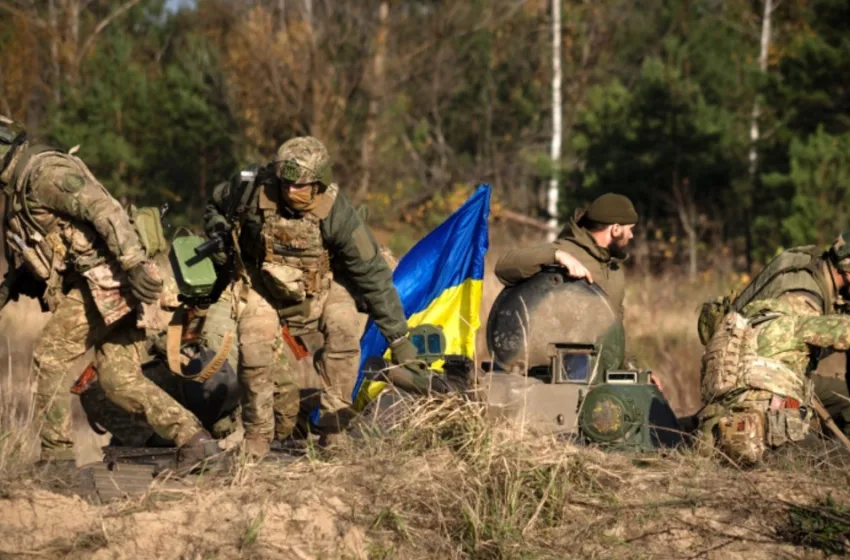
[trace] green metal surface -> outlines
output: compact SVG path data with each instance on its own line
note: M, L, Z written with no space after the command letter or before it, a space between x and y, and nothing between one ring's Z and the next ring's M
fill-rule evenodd
M182 295L188 297L203 297L210 294L216 281L216 274L213 262L210 258L198 259L194 250L204 242L203 237L192 235L176 237L172 242L172 248L170 256L177 284Z

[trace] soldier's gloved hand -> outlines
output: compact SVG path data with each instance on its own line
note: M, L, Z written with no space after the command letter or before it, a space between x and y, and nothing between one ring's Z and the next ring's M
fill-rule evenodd
M149 272L144 263L140 263L127 270L128 281L133 295L140 301L144 303L151 304L158 300L160 294L163 288L163 281Z
M224 266L227 261L227 255L225 251L221 250L211 254L210 257L214 264L218 266Z
M397 365L417 361L419 355L416 346L406 337L401 337L390 343L391 353L391 359L393 363Z

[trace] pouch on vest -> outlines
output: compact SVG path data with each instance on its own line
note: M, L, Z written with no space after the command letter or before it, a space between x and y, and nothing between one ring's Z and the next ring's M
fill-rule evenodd
M724 317L731 309L731 299L727 296L710 299L703 303L698 320L698 332L701 343L706 346L713 336L719 324Z
M122 289L122 279L126 276L117 263L103 263L82 273L86 279L95 304L106 325L110 325L123 317L133 309L134 305L130 303L129 299Z
M703 402L709 403L738 388L742 388L741 378L747 369L747 364L755 358L755 340L748 320L736 312L726 313L719 324L716 331L706 346L705 352L702 358L701 382L700 389Z
M767 421L766 432L766 440L768 444L773 447L778 447L790 441L795 442L803 440L809 432L810 425L809 422L811 413L807 411L802 413L800 408L781 408L775 410L771 409L765 413Z
M138 235L147 257L151 258L166 251L168 247L167 241L164 235L161 222L159 208L153 207L147 207L137 208L132 204L128 209L128 214Z
M306 288L304 280L304 271L299 268L282 263L268 262L262 263L262 279L265 286L269 291L271 296L276 302L293 304L303 301L306 296Z
M764 413L753 410L732 412L722 417L717 424L718 433L716 443L721 450L731 459L736 462L749 463L757 463L762 459L765 449L765 430Z

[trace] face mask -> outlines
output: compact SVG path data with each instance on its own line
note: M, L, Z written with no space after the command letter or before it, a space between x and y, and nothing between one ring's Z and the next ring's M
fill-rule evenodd
M315 187L298 191L290 191L288 186L284 187L283 198L292 209L299 211L311 210L317 202L316 191Z

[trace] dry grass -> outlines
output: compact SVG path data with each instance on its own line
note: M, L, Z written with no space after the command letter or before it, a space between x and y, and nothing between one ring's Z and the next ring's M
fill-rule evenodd
M486 421L480 404L451 400L421 400L407 405L382 435L346 441L332 451L285 463L235 464L230 473L201 478L196 485L173 489L155 488L143 496L102 506L47 492L21 480L0 492L0 557L18 555L89 557L414 558L783 558L817 557L815 551L846 552L849 496L845 466L828 450L813 450L788 462L781 458L759 469L742 471L715 458L702 457L687 451L665 455L610 454L547 438L535 437Z
M102 506L50 492L26 476L26 464L34 458L36 419L31 418L29 364L32 340L43 319L33 306L6 310L0 318L0 360L0 556L94 557L399 558L777 558L803 558L847 551L850 524L847 458L827 444L778 456L757 469L741 470L719 457L704 457L688 451L659 455L608 453L518 431L486 420L481 405L457 400L423 400L408 404L384 433L346 442L329 453L313 454L293 462L252 465L237 461L229 473L208 477L174 490L156 486L146 495ZM641 277L631 275L626 312L630 354L662 375L666 391L679 411L693 410L700 350L695 328L699 302L728 289L722 280L706 278L693 285L671 276ZM77 422L76 436L87 461L97 458L99 442L83 422ZM490 273L485 281L485 306L488 310L499 288Z

